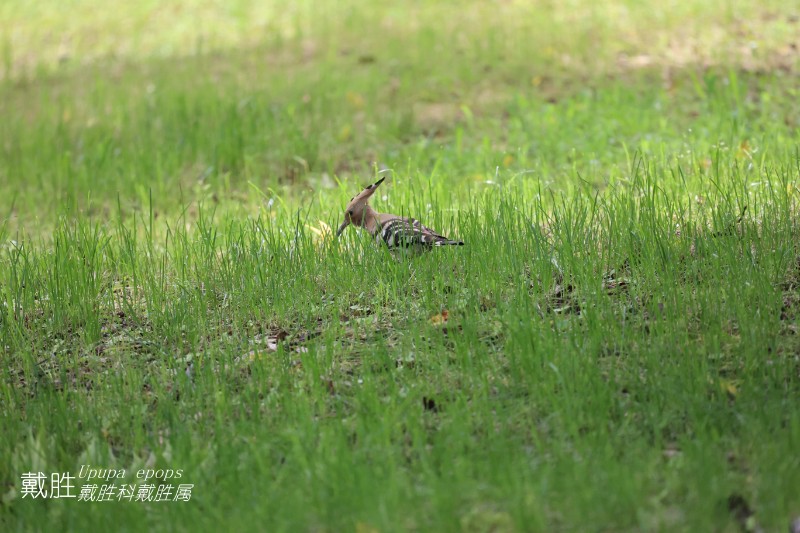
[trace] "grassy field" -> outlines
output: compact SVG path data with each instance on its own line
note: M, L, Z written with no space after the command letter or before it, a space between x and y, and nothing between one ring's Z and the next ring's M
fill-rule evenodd
M0 528L4 531L72 530L457 531L784 531L800 512L800 6L771 0L407 2L349 0L337 2L145 1L110 7L98 0L8 0L0 4L0 421ZM332 238L349 198L382 175L388 177L371 202L380 211L411 215L467 245L412 257L392 255L359 229ZM25 495L24 473L71 473L76 496L90 484L141 485L140 469L183 471L181 479L149 480L153 485L193 484L187 502L86 501ZM83 465L126 472L109 482L77 478Z

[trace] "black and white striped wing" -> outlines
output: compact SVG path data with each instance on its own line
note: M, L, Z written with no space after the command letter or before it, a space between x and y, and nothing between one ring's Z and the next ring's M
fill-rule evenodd
M399 217L387 221L383 224L379 233L380 237L390 249L400 248L421 247L426 247L446 245L463 245L462 241L453 241L437 233L421 224L419 221L412 218L403 218Z

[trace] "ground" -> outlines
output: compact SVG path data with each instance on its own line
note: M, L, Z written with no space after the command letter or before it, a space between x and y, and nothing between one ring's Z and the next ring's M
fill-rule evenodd
M800 512L800 344L797 334L800 305L800 97L800 9L778 1L391 2L356 0L321 2L171 1L124 3L111 9L98 0L10 0L0 6L0 346L3 360L0 393L0 522L3 530L122 528L131 530L532 531L612 530L783 531ZM348 199L380 176L388 177L371 202L378 211L412 216L466 245L413 256L391 254L356 227L333 239ZM37 473L75 475L74 499L33 497L25 480ZM192 485L189 501L124 501L119 492L152 484L153 494ZM83 467L110 472L110 481L79 476Z

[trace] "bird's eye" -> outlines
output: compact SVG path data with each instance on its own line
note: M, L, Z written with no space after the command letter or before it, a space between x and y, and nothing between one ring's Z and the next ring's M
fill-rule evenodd
M353 210L349 210L348 213L351 216L353 216L354 213Z

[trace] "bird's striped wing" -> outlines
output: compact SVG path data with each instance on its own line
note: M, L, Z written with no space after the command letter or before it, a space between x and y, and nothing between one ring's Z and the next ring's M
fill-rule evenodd
M448 245L463 245L463 242L451 240L422 225L419 221L412 218L395 217L385 221L382 225L378 234L390 249L416 247L426 247Z

